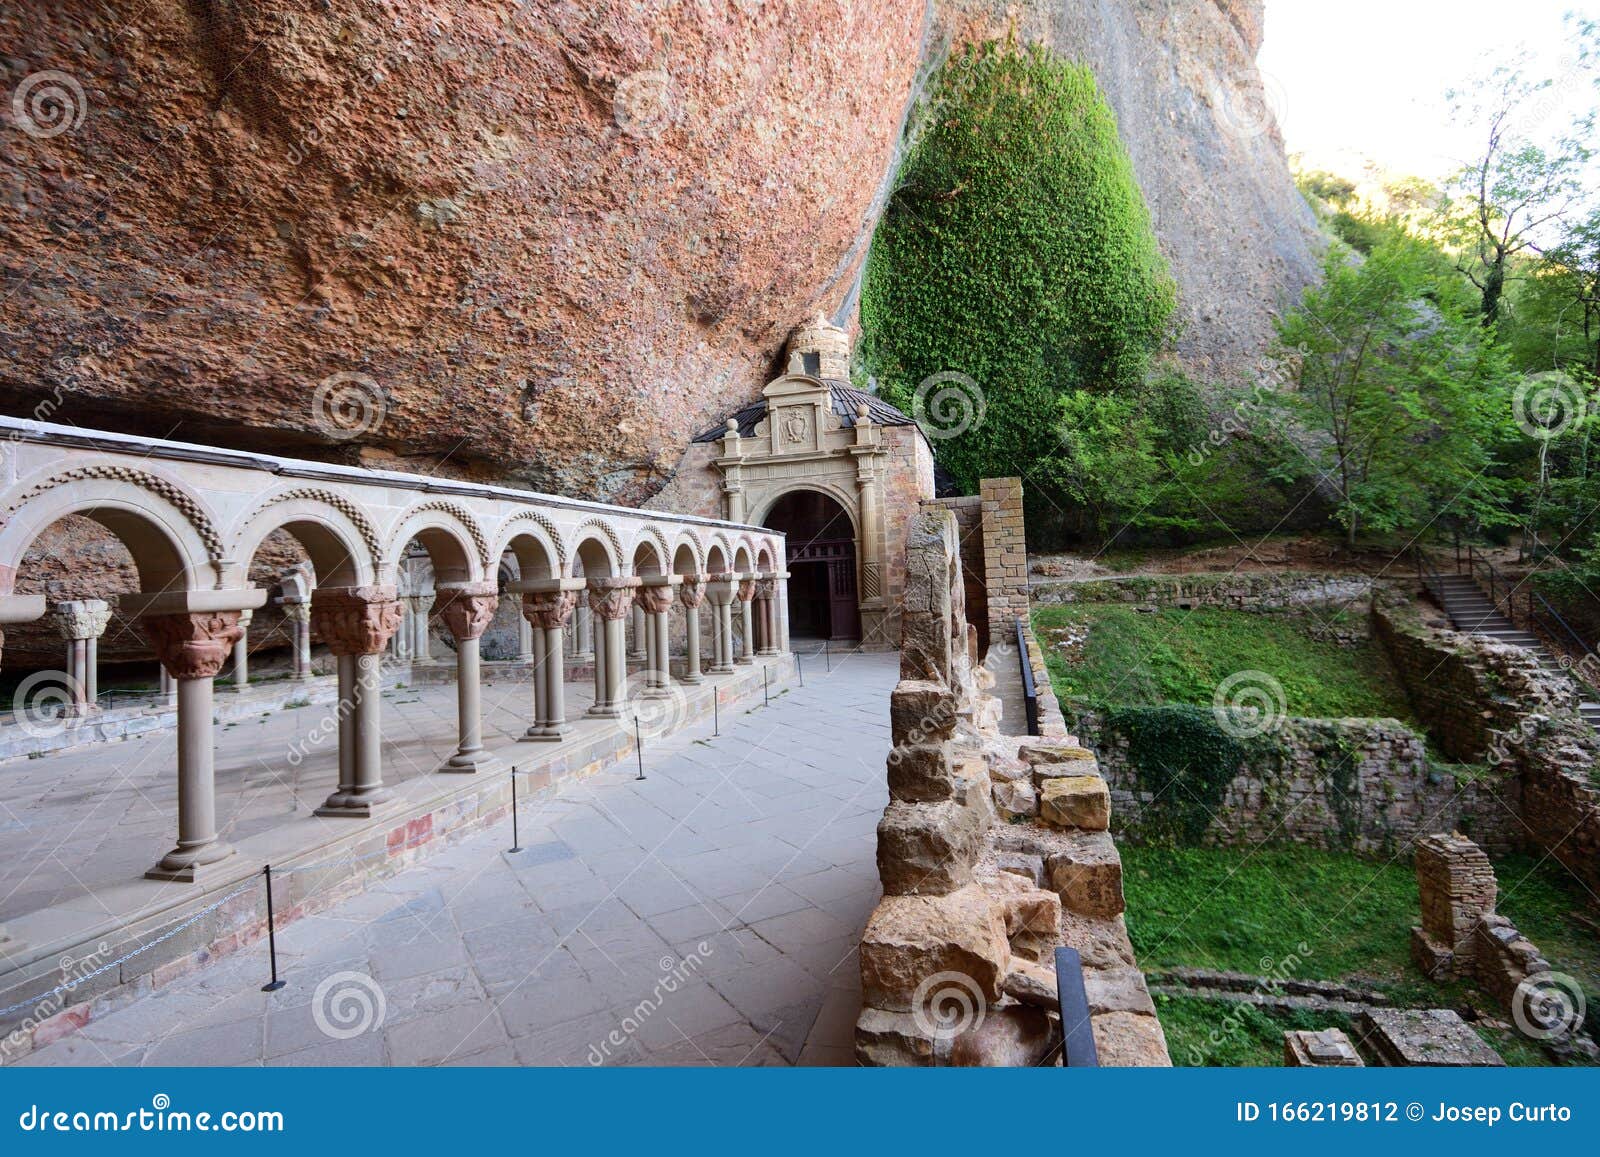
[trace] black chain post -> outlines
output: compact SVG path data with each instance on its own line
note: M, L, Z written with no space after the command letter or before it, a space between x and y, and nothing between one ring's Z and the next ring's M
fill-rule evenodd
M509 849L509 853L518 853L523 850L520 846L518 816L518 798L516 777L517 769L514 764L511 769L511 792L512 796L511 815L513 830L513 846Z
M642 738L639 719L636 713L634 720L636 735L636 750L638 761L638 774L636 778L638 781L642 781L646 778L644 770L642 748Z
M279 978L276 958L274 910L272 896L272 881L270 864L266 864L263 869L266 887L266 904L271 980L260 989L264 992L278 991L286 986L286 982Z

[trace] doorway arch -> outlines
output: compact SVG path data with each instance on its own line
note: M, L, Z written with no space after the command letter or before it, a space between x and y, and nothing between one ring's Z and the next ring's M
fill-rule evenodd
M768 509L760 525L786 534L786 560L790 633L796 638L861 639L858 576L858 536L849 511L831 495L817 489L797 488L780 495Z

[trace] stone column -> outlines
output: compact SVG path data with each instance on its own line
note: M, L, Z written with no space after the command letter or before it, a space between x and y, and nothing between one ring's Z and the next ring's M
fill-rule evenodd
M239 613L240 636L233 649L234 664L232 690L243 691L249 686L248 646L248 629L253 617L253 610L244 610Z
M648 662L648 643L644 608L636 602L632 610L629 624L631 635L631 645L626 653L629 661Z
M411 635L410 646L412 664L433 665L438 662L432 655L429 624L429 615L436 597L434 592L408 596L406 600L409 607Z
M734 596L734 577L729 574L712 575L706 589L713 611L713 650L712 663L708 670L713 674L724 674L733 672L732 643L732 603Z
M618 718L623 712L623 687L626 670L624 624L632 609L637 578L625 577L602 577L589 580L588 601L598 627L595 645L595 701L588 713L603 718Z
M52 613L59 632L66 643L68 684L72 699L66 710L67 717L82 717L97 711L97 645L110 619L110 605L101 599L63 601L54 605Z
M312 677L310 653L310 601L302 599L284 599L280 604L286 619L291 623L292 635L292 678L305 681Z
M565 718L564 697L565 660L564 653L564 629L577 603L577 591L564 588L563 580L549 580L552 589L524 592L522 602L523 618L529 623L533 642L535 719L521 739L528 741L559 742L570 730Z
M757 594L759 610L758 643L757 654L764 656L775 656L780 653L776 606L776 580L771 577L764 577L757 583Z
M655 698L663 697L670 693L670 639L668 614L674 601L673 580L668 576L655 576L644 579L637 593L636 607L642 610L647 654L644 682L646 695Z
M734 662L741 665L753 664L754 655L754 633L752 604L755 594L755 581L748 576L738 582L736 593L740 606L742 641Z
M394 586L366 586L362 587L319 588L312 594L312 620L337 660L339 685L338 715L340 723L340 777L338 787L315 813L321 816L367 818L393 797L381 778L381 654L402 620L402 608Z
M685 575L678 591L678 599L685 609L687 648L685 672L681 681L690 685L702 683L704 678L701 672L701 648L699 610L705 598L704 575Z
M484 750L482 738L480 649L481 637L493 618L499 602L495 582L440 586L434 607L456 641L458 706L458 749L438 770L445 772L471 773L498 769L499 763Z
M581 662L593 661L595 654L593 642L593 616L586 599L580 598L574 617L574 660Z
M176 682L163 664L160 670L159 693L158 706L163 707L175 706L177 702L177 687Z
M779 572L776 581L775 595L778 636L778 650L786 655L791 649L787 580L789 576L787 572Z
M164 668L177 684L178 843L146 876L150 878L193 882L203 877L205 868L230 856L235 849L218 838L216 823L213 717L213 682L240 634L238 610L143 615L139 621Z
M519 616L518 623L519 651L517 662L529 664L536 662L535 639L535 626L524 616Z

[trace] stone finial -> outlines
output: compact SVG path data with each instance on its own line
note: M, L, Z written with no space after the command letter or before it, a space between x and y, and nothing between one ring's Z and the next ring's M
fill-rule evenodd
M162 665L175 680L216 677L241 633L238 610L146 615L139 620L140 626L152 644Z
M316 630L335 656L351 656L381 653L400 626L403 614L395 586L374 586L361 587L317 588L312 595L312 619Z
M65 641L73 641L100 638L110 619L110 608L107 602L97 599L85 599L57 602L51 610L56 627Z
M498 606L498 593L492 581L439 588L436 593L434 611L445 623L447 628L457 641L479 639L492 621Z

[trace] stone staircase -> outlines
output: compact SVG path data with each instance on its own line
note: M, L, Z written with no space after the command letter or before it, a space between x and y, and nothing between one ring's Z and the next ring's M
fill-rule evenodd
M1525 648L1532 652L1541 667L1553 671L1563 669L1557 658L1536 635L1518 627L1499 611L1472 576L1464 574L1439 574L1431 577L1426 585L1443 608L1457 630L1488 637L1500 642ZM1600 730L1600 702L1583 701L1578 710L1591 727Z

